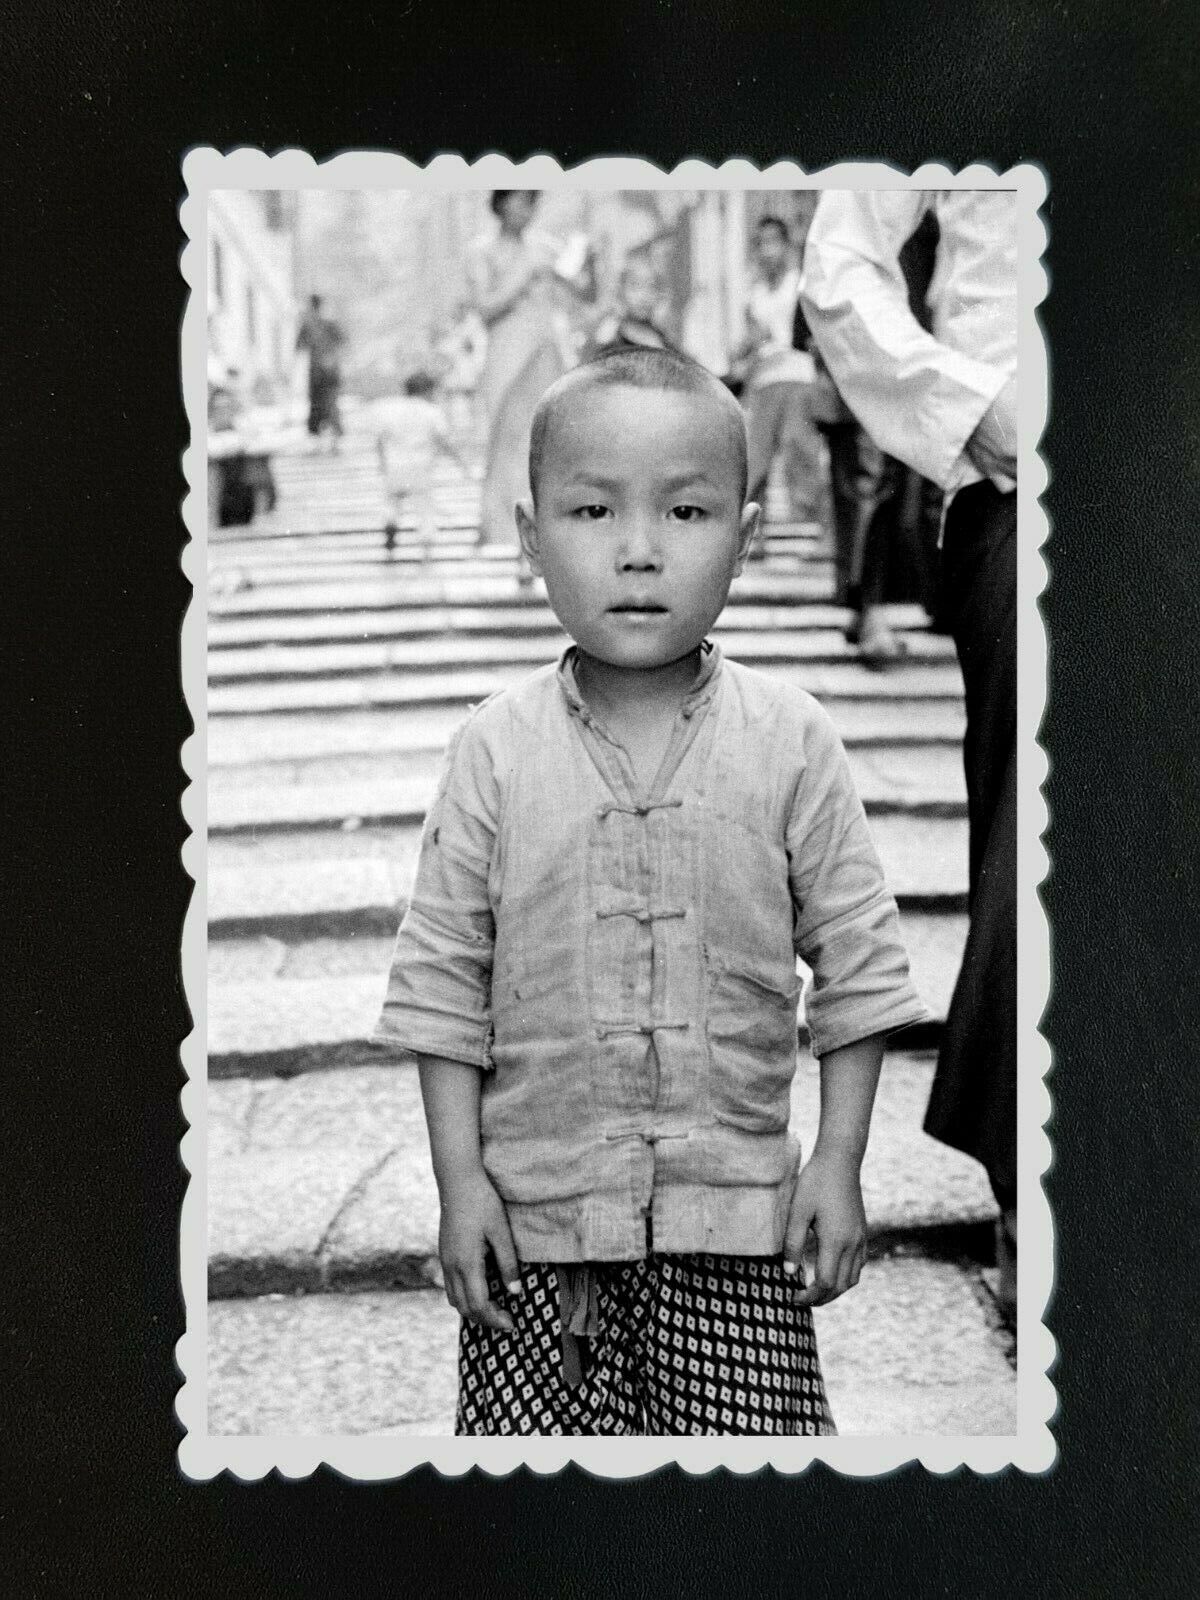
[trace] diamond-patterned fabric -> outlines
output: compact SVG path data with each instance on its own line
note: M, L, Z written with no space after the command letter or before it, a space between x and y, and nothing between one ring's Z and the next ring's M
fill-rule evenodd
M510 1334L463 1322L460 1347L457 1435L828 1435L836 1433L823 1385L810 1310L797 1303L795 1282L783 1275L781 1258L694 1255L651 1255L639 1261L594 1265L600 1304L600 1334L582 1344L585 1354L582 1384L565 1383L558 1275L554 1265L529 1264L522 1266L523 1296L509 1298L495 1281L489 1292L511 1312L517 1326Z

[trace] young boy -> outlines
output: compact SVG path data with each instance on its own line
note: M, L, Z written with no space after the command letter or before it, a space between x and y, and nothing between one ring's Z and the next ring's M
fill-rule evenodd
M389 510L385 528L385 544L389 554L394 550L401 515L407 506L414 512L417 535L428 551L436 533L432 496L432 470L439 450L455 461L466 476L470 469L450 436L443 414L433 399L437 383L428 373L418 371L405 378L402 395L392 395L367 404L356 419L356 429L369 432L376 441L389 501Z
M808 1310L857 1283L867 1244L859 1176L885 1033L926 1016L910 983L896 916L839 741L824 711L803 691L727 661L707 638L758 527L759 507L746 503L746 433L737 401L703 368L669 351L620 351L573 370L544 395L531 430L531 499L516 511L523 546L574 646L559 663L484 701L456 737L426 823L416 884L398 939L379 1036L417 1055L442 1210L440 1254L448 1297L462 1315L458 1434L807 1434L832 1432ZM797 1053L797 951L814 971L806 1019L821 1066L821 1124L806 1166L787 1128ZM798 1271L810 1232L818 1245L813 1283Z

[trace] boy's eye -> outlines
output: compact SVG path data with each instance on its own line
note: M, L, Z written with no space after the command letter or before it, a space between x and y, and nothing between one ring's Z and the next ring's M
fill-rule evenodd
M706 514L704 508L688 504L683 504L673 507L670 515L677 520L685 522L692 522L702 519Z
M576 508L574 515L584 520L599 520L608 514L608 508L601 504L588 504Z

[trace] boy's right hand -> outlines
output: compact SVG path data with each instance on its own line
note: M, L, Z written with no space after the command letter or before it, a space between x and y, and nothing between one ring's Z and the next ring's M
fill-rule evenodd
M489 1246L509 1296L518 1297L523 1291L519 1264L503 1202L482 1168L442 1189L439 1252L447 1297L452 1306L466 1319L502 1331L511 1331L515 1324L509 1313L488 1297L486 1259Z

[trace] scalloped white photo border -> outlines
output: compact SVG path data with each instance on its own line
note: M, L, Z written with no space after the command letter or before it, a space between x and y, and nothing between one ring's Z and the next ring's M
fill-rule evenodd
M195 886L182 933L182 975L195 1026L180 1048L186 1079L180 1100L188 1125L179 1147L189 1178L180 1219L180 1276L187 1326L175 1349L183 1380L175 1408L184 1431L177 1462L189 1479L206 1480L226 1471L249 1481L274 1470L289 1478L307 1477L323 1463L354 1480L390 1480L428 1463L447 1477L477 1469L496 1477L522 1466L547 1475L573 1462L598 1476L629 1479L674 1463L693 1475L724 1467L741 1475L768 1466L783 1474L801 1473L817 1461L847 1476L875 1476L916 1461L933 1473L1049 1470L1058 1454L1050 1425L1058 1402L1050 1376L1057 1344L1042 1320L1053 1295L1055 1231L1041 1179L1050 1167L1050 1047L1037 1028L1050 991L1050 933L1037 891L1049 867L1041 837L1049 817L1041 791L1049 765L1036 737L1046 703L1047 639L1037 603L1048 577L1041 551L1049 525L1040 501L1050 475L1037 450L1048 413L1048 360L1036 312L1047 292L1046 225L1038 213L1049 192L1045 173L1027 162L1000 173L976 163L957 173L932 162L907 175L879 162L847 162L810 175L792 160L760 170L744 159L714 165L689 159L668 173L642 159L607 157L566 169L545 153L517 163L495 152L470 163L455 154L440 155L423 168L394 153L355 151L319 163L304 151L194 148L184 158L182 275L189 291L181 332L182 391L192 436L181 460L188 487L181 509L190 540L180 560L193 589L181 636L182 683L195 730L181 755L189 782L181 803L191 831L181 856ZM869 188L1006 189L1017 193L1019 345L1018 602L1018 1197L1019 1201L1017 1427L1013 1436L889 1435L799 1439L744 1438L494 1439L345 1436L227 1436L208 1433L206 1234L206 629L207 605L206 339L207 203L211 189L389 188L437 191L521 186L545 190Z

